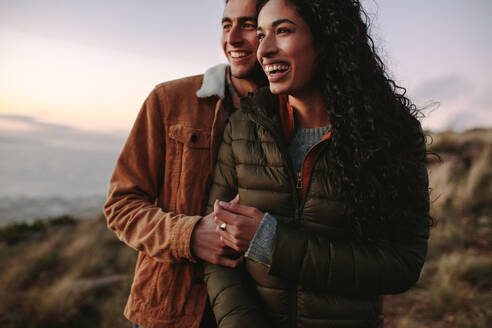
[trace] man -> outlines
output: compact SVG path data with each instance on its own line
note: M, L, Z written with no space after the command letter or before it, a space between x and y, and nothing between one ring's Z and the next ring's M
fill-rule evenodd
M208 190L226 119L239 104L239 97L255 90L265 79L256 60L258 41L256 34L256 0L228 0L226 5L222 22L222 46L230 66L222 65L210 68L205 74L160 84L151 93L144 103L117 163L111 180L108 198L104 208L109 228L115 231L119 239L139 251L134 280L124 314L131 321L146 328L159 327L204 327L215 326L210 310L206 311L207 293L203 280L203 270L199 260L230 267L238 266L240 260L232 250L224 245L216 233L216 226L211 215L202 217L208 197Z

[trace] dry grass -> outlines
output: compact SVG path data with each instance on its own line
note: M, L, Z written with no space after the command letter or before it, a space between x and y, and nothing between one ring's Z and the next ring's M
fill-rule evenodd
M437 134L431 134L432 143L429 146L429 150L441 154L452 153L461 154L471 151L481 152L483 146L492 144L492 129L485 129L477 128L462 132L447 131Z
M492 317L492 295L491 288L492 266L490 254L484 255L478 254L472 249L445 254L437 259L431 260L427 263L420 282L417 287L404 294L389 296L385 297L385 311L387 315L386 328L420 327L449 327L466 328L471 327L488 328Z
M429 298L429 314L434 318L440 318L449 313L455 313L463 311L468 312L473 303L472 300L477 298L478 286L471 282L480 283L482 282L487 283L488 277L492 272L490 268L490 260L467 251L464 252L456 252L444 255L437 260L436 267L437 271L433 277L428 289L424 291L425 296ZM467 277L473 277L473 279L467 279Z
M121 315L129 291L133 268L137 253L121 244L113 233L107 229L103 217L87 221L71 222L60 220L52 221L46 220L42 231L24 228L21 240L0 243L0 257L4 270L0 271L0 321L3 327L119 327L129 324ZM20 230L11 227L5 230L16 231Z
M434 161L429 165L429 171L430 185L432 189L431 197L433 201L432 208L432 214L437 217L460 216L472 216L483 215L492 216L492 130L472 130L461 134L446 132L433 137L434 141L429 147L430 151L438 153L442 159L441 163Z

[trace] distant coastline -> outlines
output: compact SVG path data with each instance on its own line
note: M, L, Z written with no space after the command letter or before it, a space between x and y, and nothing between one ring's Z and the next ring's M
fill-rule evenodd
M102 194L69 197L56 196L46 197L38 197L22 196L14 197L6 196L0 197L0 227L13 223L17 223L22 222L31 223L40 218L53 217L69 214L79 219L85 219L92 218L103 212L102 209L106 196Z

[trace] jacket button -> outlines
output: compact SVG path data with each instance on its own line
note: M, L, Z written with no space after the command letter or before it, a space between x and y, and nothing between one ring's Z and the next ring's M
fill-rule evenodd
M194 134L192 135L191 136L190 140L192 143L196 143L198 139L198 136L196 134Z

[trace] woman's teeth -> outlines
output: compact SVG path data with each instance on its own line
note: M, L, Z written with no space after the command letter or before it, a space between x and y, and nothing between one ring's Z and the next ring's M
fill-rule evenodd
M274 64L270 65L265 65L264 69L266 73L270 73L270 74L274 73L281 72L285 71L289 69L289 65L285 64Z

